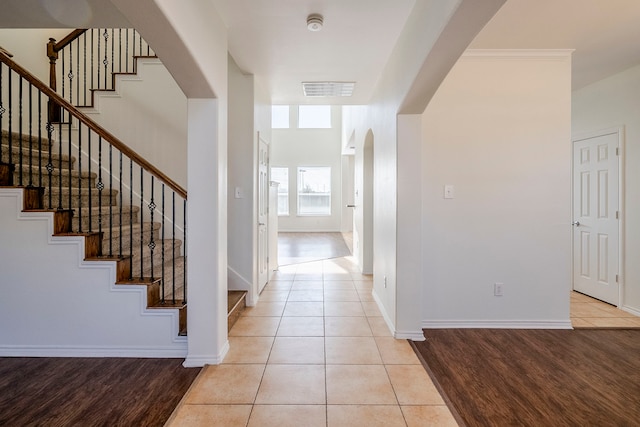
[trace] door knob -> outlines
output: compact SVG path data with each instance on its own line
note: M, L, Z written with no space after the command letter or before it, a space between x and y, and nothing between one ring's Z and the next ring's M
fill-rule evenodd
M580 226L580 222L579 221L575 221L571 224L577 227Z

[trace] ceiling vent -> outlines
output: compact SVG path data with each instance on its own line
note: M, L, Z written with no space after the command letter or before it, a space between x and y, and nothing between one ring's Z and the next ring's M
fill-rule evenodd
M304 95L308 97L345 97L352 96L353 91L355 86L355 82L302 82Z

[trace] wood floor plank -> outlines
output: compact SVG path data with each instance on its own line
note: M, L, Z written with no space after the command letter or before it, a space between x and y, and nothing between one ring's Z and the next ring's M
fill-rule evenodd
M197 368L183 368L181 359L64 358L0 358L0 425L19 426L163 426L199 372Z
M428 369L464 423L469 427L480 426L640 426L640 330L513 330L453 329L448 330L424 330L426 341L414 343L414 347L426 362Z

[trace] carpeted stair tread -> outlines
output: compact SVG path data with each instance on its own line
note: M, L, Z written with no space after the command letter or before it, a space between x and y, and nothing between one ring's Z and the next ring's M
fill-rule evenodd
M42 140L36 135L30 136L26 134L29 131L24 129L21 137L19 130L12 129L11 135L8 130L2 129L0 138L2 145L9 145L11 139L11 146L20 145L24 147L30 146L34 149L38 149L41 145L43 151L48 151L52 144L47 137L47 132L42 130ZM38 129L32 129L31 133L37 133Z
M20 164L20 158L22 158L22 165L25 166L33 165L35 167L41 163L43 169L50 160L54 168L60 168L67 170L74 166L76 159L74 156L70 156L66 154L61 155L55 152L45 153L40 157L38 149L30 149L27 147L22 147L22 152L20 146L11 145L11 156L9 154L9 145L3 143L0 147L2 161L9 162L10 157L11 157L12 163L18 165Z

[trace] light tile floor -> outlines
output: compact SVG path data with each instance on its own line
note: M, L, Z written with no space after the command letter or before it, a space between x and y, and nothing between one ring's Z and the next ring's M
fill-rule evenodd
M393 339L371 295L372 285L371 278L358 273L350 257L346 257L284 267L264 290L257 306L246 310L230 332L230 350L222 365L205 367L166 425L172 426L277 427L396 426L458 426L455 420L407 341Z
M570 314L572 325L575 329L583 328L587 329L598 328L640 328L640 317L619 309L611 305L577 292L571 292L570 307Z

